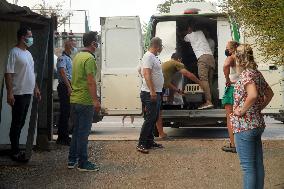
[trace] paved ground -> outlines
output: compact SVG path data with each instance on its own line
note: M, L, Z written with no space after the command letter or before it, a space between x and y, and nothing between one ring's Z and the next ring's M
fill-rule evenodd
M114 188L149 189L228 189L240 189L242 181L238 158L236 154L221 152L220 149L226 142L219 140L181 139L169 141L163 141L165 149L152 150L147 155L139 153L135 150L136 141L90 141L90 159L98 163L102 169L98 172L88 173L83 173L76 170L68 170L66 167L66 158L68 151L68 147L58 146L54 144L51 152L34 153L32 160L28 165L23 166L8 164L6 163L10 160L0 159L0 189L7 189L21 188L26 189L65 189L110 189ZM270 189L284 189L284 143L281 141L264 141L264 150L266 177L265 180L265 188Z
M125 121L125 126L122 126L121 117L105 117L102 122L93 125L92 130L94 135L89 138L92 140L137 140L139 135L140 129L143 122L143 119L139 117L135 117L134 126L130 124L130 119L128 116ZM171 128L165 128L165 130L170 137L175 138L183 139L198 138L205 139L203 138L212 139L219 139L223 140L224 138L228 138L227 128L221 128L215 127L217 128L177 128L179 129ZM284 124L271 118L267 117L266 120L267 127L263 135L263 140L284 140Z
M102 122L93 126L93 131L90 137L89 152L90 160L98 163L101 168L100 172L90 173L83 173L76 170L68 170L66 166L68 147L60 146L52 142L52 152L34 152L31 161L26 165L19 165L14 163L8 158L0 157L0 189L40 189L65 189L101 189L123 188L138 189L208 189L240 189L242 184L240 167L238 158L236 154L222 152L220 148L228 142L226 129L190 128L181 128L177 129L167 128L166 131L172 139L167 141L160 141L165 147L165 149L152 150L147 155L139 153L135 149L136 143L142 122L142 118L136 118L134 124L134 129L127 119L125 126L120 125L121 117L108 117ZM267 128L264 134L264 159L266 173L265 184L265 188L270 189L284 189L284 138L283 125L271 119L266 119L267 124Z

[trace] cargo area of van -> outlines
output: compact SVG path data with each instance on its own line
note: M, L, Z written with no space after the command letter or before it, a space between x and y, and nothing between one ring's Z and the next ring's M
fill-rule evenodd
M172 16L156 17L152 17L152 36L156 36L162 38L164 46L164 49L159 57L163 63L171 58L172 53L176 52L181 55L183 64L184 64L186 69L198 77L197 59L190 44L190 43L184 41L184 37L186 34L187 26L190 25L196 30L202 30L208 40L212 40L210 46L215 59L215 64L216 66L214 72L213 80L209 81L214 108L217 109L221 108L221 105L219 97L218 84L218 54L217 25L217 18L208 16L192 15L176 16ZM167 89L163 99L163 109L180 109L193 110L198 108L204 101L204 94L200 86L196 84L187 78L181 76L181 74L177 73L172 82L182 90L185 92L182 96Z
M253 44L256 38L245 36L244 27L241 31L231 19L226 15L217 11L215 7L209 3L205 2L191 2L191 3L172 4L170 13L153 15L148 23L146 34L141 31L140 17L134 16L101 17L101 42L98 62L101 68L99 81L101 102L103 109L102 116L109 116L134 115L142 115L143 111L140 98L141 84L141 77L137 71L137 68L141 63L143 55L148 49L150 41L153 37L158 37L162 39L163 47L162 51L158 56L161 62L165 62L171 59L171 55L175 52L181 53L183 63L187 69L198 77L197 59L191 47L190 43L184 41L185 31L189 23L194 23L195 30L202 30L207 37L211 39L214 43L211 47L215 61L215 69L213 75L213 79L209 81L210 83L213 108L209 109L198 110L198 108L204 101L204 93L199 85L184 77L178 73L172 81L178 88L185 93L182 95L166 90L163 98L161 117L162 116L164 127L196 127L201 126L207 127L226 126L226 113L221 104L221 100L225 89L225 79L223 71L223 65L226 58L224 51L225 51L227 42L234 39L242 43L246 43ZM284 100L283 89L284 67L263 62L264 59L259 54L257 47L254 47L255 59L259 66L258 67L276 95L270 103L262 112L266 115L271 116L280 121L284 121ZM192 12L188 11L188 7L201 10L197 12Z

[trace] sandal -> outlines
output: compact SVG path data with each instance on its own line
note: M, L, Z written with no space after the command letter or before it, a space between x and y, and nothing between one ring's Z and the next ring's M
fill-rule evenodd
M230 146L223 146L221 149L226 152L237 153L236 148L236 147L231 146L231 142L229 145Z

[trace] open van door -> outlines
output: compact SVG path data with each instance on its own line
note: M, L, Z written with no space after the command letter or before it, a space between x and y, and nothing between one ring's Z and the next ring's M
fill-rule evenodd
M129 17L105 17L101 18L101 85L101 103L105 115L136 115L142 113L142 107L140 99L140 95L141 79L137 70L137 66L140 64L143 54L143 47L141 29L140 20L138 16L133 16Z
M229 21L228 18L222 17L218 17L217 20L217 29L218 47L218 71L218 82L219 94L219 98L222 98L224 93L225 85L225 77L223 71L223 65L226 58L224 51L225 51L227 42L232 40L232 35L231 26Z

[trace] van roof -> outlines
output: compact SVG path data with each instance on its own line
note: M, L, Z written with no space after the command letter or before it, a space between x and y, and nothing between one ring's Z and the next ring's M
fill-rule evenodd
M197 17L201 16L212 17L228 17L227 14L223 13L210 13L194 14L177 14L167 13L164 13L160 14L156 14L152 15L152 18L159 18L174 17L179 17L192 16Z

